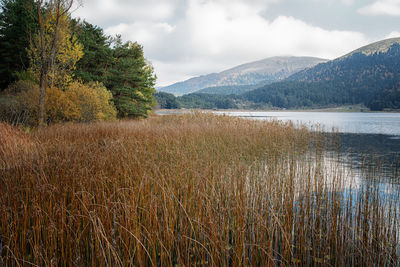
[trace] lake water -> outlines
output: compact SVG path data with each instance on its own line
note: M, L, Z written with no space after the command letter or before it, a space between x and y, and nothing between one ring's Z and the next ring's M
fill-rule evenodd
M333 112L253 112L233 111L231 112L215 112L218 114L226 114L232 116L250 118L264 120L269 120L273 119L285 121L291 121L295 123L301 123L310 126L318 126L329 132L334 129L341 133L364 134L379 134L392 136L394 138L400 138L400 113L385 113Z
M357 170L361 165L365 164L366 159L370 160L371 164L379 163L388 166L389 172L393 172L393 168L398 171L400 163L400 113L374 113L342 112L286 112L230 111L228 112L218 111L214 113L238 117L261 120L272 120L291 121L296 124L304 124L313 129L323 129L328 135L335 131L335 136L341 138L342 148L342 152L346 154L347 164L353 170ZM393 182L393 177L398 184L400 180L399 175L397 174L389 179ZM386 183L385 180L380 182Z
M338 132L342 137L345 148L349 149L354 153L367 153L371 152L383 154L400 155L400 113L383 113L361 112L263 112L253 111L249 112L241 111L232 111L226 112L222 111L218 111L214 113L238 117L261 120L272 120L291 121L296 124L305 124L310 128L321 129L328 133L333 132Z

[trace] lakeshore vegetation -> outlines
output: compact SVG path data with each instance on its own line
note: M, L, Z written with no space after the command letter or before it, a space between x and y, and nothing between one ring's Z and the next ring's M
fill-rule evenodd
M156 77L152 65L144 58L143 47L134 41L123 42L120 36L106 36L102 29L87 22L71 18L70 10L77 1L71 0L0 0L0 120L13 124L33 126L64 122L85 122L114 120L118 118L131 118L146 117L151 113L155 103L153 95Z
M67 266L76 265L107 266L354 266L399 266L399 191L395 187L382 194L376 181L379 177L379 168L369 166L359 174L369 182L361 186L347 184L351 174L346 170L340 150L340 142L319 132L277 121L265 122L199 113L190 113L181 115L153 116L145 120L135 120L86 124L70 123L38 128L28 133L6 124L0 124L0 134L5 142L0 142L0 265ZM334 148L334 161L327 161L324 152L327 147ZM393 173L398 176L398 168Z

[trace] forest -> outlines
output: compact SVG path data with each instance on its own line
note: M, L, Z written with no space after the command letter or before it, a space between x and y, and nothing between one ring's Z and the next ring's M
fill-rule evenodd
M0 94L0 119L9 123L35 126L70 121L80 122L103 121L125 118L147 117L151 112L155 103L153 95L156 77L152 65L144 58L143 47L136 42L122 40L121 36L109 36L99 27L78 18L72 18L71 11L76 1L70 0L37 1L31 0L1 0L0 27Z

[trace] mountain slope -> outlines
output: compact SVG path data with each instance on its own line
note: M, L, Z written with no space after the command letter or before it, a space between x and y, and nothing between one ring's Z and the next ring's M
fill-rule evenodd
M264 81L263 83L254 85L233 85L221 86L209 87L196 91L195 93L213 94L220 95L233 95L231 94L237 95L242 94L246 92L254 90L263 86L267 84L269 84L273 83L272 81L268 81L268 82Z
M338 60L347 58L357 53L360 53L369 56L378 53L385 53L394 45L392 44L398 43L400 42L400 38L389 38L391 39L387 39L372 43L355 50L339 58Z
M298 72L283 81L268 85L244 94L243 97L247 100L256 102L269 103L275 106L287 108L350 104L363 104L374 110L380 110L385 108L396 109L400 108L399 89L400 91L400 38L394 38L379 42L363 47L335 60L320 64L312 68Z
M176 83L166 87L160 88L159 91L171 93L178 95L188 94L205 88L214 87L233 86L256 85L262 83L270 83L284 79L301 70L312 67L327 60L323 59L310 57L273 57L262 60L241 65L224 71L219 73L214 73L203 76L197 77L181 82ZM207 92L211 93L209 89Z

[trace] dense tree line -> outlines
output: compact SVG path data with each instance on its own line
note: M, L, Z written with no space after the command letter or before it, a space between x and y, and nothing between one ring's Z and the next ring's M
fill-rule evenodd
M252 91L241 96L244 99L257 103L267 103L274 107L283 108L302 108L306 107L313 108L321 107L333 105L357 104L357 102L349 96L349 91L342 88L337 88L333 82L315 82L313 83L309 82L283 81Z
M380 111L386 109L384 108L392 109L396 109L400 110L400 86L399 89L386 90L377 94L375 98L368 103L368 105L371 109L372 110Z
M180 102L182 107L187 108L212 109L232 109L237 108L236 104L231 97L222 95L203 94L199 93L192 93L194 94L189 94L178 97L178 101Z
M188 94L182 96L176 97L172 94L163 92L159 92L155 94L155 98L160 108L167 109L191 108L202 109L233 109L237 108L234 97L223 95L218 95L199 93Z
M237 95L242 94L249 91L254 90L266 84L272 83L270 82L264 82L263 84L251 85L234 85L222 86L208 87L195 92L198 93L210 94L225 95L233 95L231 94Z
M176 97L172 94L164 92L158 92L154 94L155 99L159 108L166 109L177 109L181 108L181 104Z
M50 1L30 0L0 0L0 55L2 59L0 63L0 118L15 123L39 124L41 117L45 118L45 123L68 121L88 121L130 117L147 117L155 103L153 95L156 76L151 65L144 57L143 47L135 42L122 42L120 36L112 37L105 35L102 29L87 22L71 18L69 13L73 0L54 0Z

